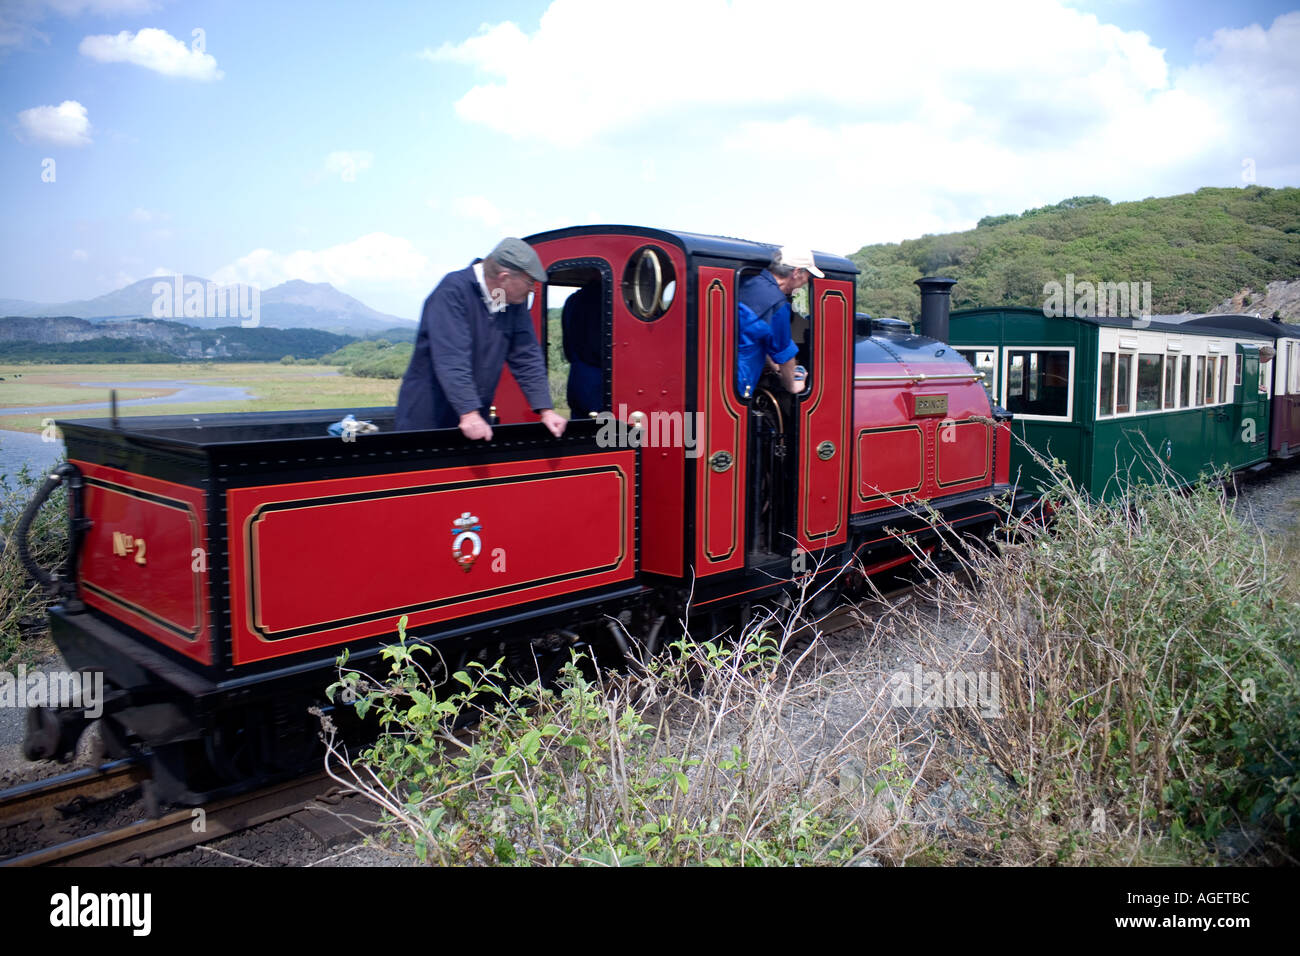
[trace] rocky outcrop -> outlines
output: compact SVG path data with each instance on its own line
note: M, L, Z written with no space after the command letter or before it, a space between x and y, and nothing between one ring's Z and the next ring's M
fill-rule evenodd
M1227 313L1256 314L1265 319L1272 318L1276 312L1283 320L1294 323L1300 321L1300 279L1269 282L1263 294L1247 287L1209 310L1211 314Z

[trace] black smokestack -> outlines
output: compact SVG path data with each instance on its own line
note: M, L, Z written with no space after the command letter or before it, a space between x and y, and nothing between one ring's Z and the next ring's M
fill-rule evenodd
M914 281L921 289L921 303L920 334L945 343L949 341L950 290L957 280L941 277L925 277Z

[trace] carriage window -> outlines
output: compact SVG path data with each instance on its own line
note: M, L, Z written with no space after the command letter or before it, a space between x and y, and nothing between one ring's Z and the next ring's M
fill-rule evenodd
M1205 377L1205 356L1198 356L1196 360L1196 368L1195 379L1193 385L1193 389L1195 405L1203 405L1203 384Z
M1070 414L1069 396L1070 392L1071 355L1067 350L1053 349L1007 350L1007 397L1006 408L1014 414L1048 417L1068 418Z
M1235 366L1235 373L1234 386L1241 386L1243 378L1243 367L1244 363L1241 359L1237 359Z
M1218 399L1219 403L1226 403L1228 400L1227 395L1228 369L1232 356L1224 356L1220 361L1219 388L1219 395Z
M1114 353L1102 353L1099 380L1099 416L1105 416L1114 415Z
M1164 409L1171 409L1176 408L1176 376L1178 361L1178 356L1165 356Z
M1184 408L1188 407L1190 403L1189 393L1191 377L1191 356L1184 355L1182 359L1179 391L1180 395L1179 407Z
M995 402L995 375L996 351L981 349L958 349L959 354L963 356L982 377L982 383L991 400Z
M1138 358L1137 411L1151 411L1160 409L1161 381L1163 358L1160 354L1140 354Z
M1131 390L1130 386L1131 376L1132 355L1122 353L1117 356L1116 395L1116 414L1130 413L1131 408L1130 400Z

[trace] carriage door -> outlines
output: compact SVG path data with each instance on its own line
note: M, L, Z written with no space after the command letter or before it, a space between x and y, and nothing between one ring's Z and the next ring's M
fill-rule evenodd
M1267 391L1269 371L1262 360L1261 350L1258 346L1237 344L1237 366L1239 377L1235 380L1237 405L1236 437L1249 448L1247 458L1266 455L1268 450L1269 428L1269 403Z
M852 413L853 367L853 284L847 281L812 278L809 287L810 318L808 367L809 385L799 397L798 462L796 537L799 547L812 554L840 545L847 541L847 511L850 451L848 442Z

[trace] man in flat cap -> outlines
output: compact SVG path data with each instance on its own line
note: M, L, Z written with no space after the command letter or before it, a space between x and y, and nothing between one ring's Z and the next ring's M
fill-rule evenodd
M796 374L797 345L792 341L791 324L792 312L789 299L795 291L807 285L811 276L824 278L808 248L785 246L776 252L767 268L741 282L738 295L740 304L753 311L738 310L740 329L738 357L738 381L742 394L755 388L766 366L777 373L786 391L797 394L803 390L804 380Z
M553 411L546 368L526 302L535 281L545 281L546 275L537 253L519 238L503 239L488 256L444 277L426 300L412 358L403 379L397 401L396 429L403 430L458 427L467 438L487 440L493 436L487 417L504 364L508 364L527 401L547 428L557 437L563 433L567 420Z

